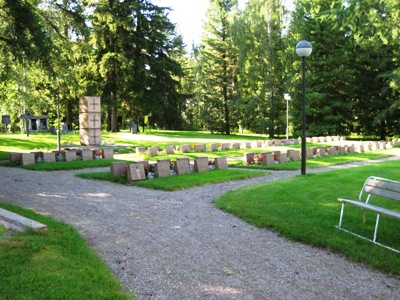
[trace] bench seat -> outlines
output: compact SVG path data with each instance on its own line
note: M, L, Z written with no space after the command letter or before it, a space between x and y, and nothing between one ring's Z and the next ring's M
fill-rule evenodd
M385 215L399 219L400 219L400 212L395 211L377 206L376 205L372 205L367 203L356 200L351 200L342 198L338 198L338 201L344 203L348 203L352 205L360 207L360 208L364 208L371 211Z
M380 215L384 215L398 219L400 219L400 211L398 211L379 206L379 196L389 200L400 201L400 181L397 181L379 177L371 176L365 182L360 192L358 200L353 200L342 198L338 198L338 201L342 203L339 223L336 227L339 229L352 234L356 236L367 240L373 243L400 254L400 250L395 249L377 242L377 237ZM373 239L368 238L357 234L351 231L344 229L342 226L345 204L347 204L359 207L363 210L368 210L377 214L376 217L375 227ZM371 198L374 198L374 204L370 204ZM365 215L364 218L365 223Z

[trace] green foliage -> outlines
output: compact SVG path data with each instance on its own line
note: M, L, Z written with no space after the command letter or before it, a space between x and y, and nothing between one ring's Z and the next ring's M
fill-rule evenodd
M1 299L124 299L133 299L129 295L124 293L121 286L111 273L106 265L95 253L73 227L26 209L0 202L0 207L47 225L49 229L47 233L28 231L24 233L16 233L9 237L0 239L0 261Z
M340 204L337 200L338 197L352 198L356 199L366 178L372 175L400 180L398 169L400 165L400 161L380 164L297 177L290 179L256 185L229 192L216 201L216 206L238 216L246 221L259 227L269 228L290 239L315 246L329 249L337 253L341 253L355 261L363 262L374 268L396 275L400 275L400 267L398 254L353 236L334 227L339 223ZM400 224L398 219L388 218L381 218L378 240L400 250ZM343 226L349 226L360 233L372 237L374 225L375 215L367 215L368 222L363 224L361 210L348 208L346 213ZM395 201L391 201L392 208L397 207Z

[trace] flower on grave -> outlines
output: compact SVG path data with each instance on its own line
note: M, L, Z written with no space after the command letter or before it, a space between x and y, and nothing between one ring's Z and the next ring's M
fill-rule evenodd
M59 162L64 162L66 160L65 157L65 152L63 151L59 151L61 152L57 152L56 155L56 161Z
M170 170L174 170L174 161L170 161Z
M262 164L265 159L265 156L262 154L258 154L260 155L255 155L254 159L254 163L260 165Z

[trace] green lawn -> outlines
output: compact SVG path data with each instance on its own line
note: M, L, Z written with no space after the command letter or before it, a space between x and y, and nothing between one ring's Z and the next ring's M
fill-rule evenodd
M105 299L134 299L130 295L124 292L120 284L113 276L107 266L97 255L93 250L89 249L87 244L73 227L26 209L0 202L0 207L45 224L48 226L48 233L41 233L30 231L14 234L10 237L0 239L0 299Z
M158 178L130 183L132 185L153 189L157 189L169 191L181 190L203 185L223 182L235 180L241 180L265 175L269 173L241 170L215 170L204 173L196 173L172 176L162 178ZM97 172L76 174L76 176L87 179L93 179L110 181L127 185L128 183L126 177L120 177L112 178L109 171L105 172Z
M400 255L394 252L378 246L337 229L335 225L339 223L340 203L336 200L339 196L356 200L366 178L372 175L390 178L396 180L400 180L400 161L389 162L342 170L296 177L291 179L250 186L229 192L215 202L216 206L241 218L245 221L259 227L271 229L290 239L314 246L328 249L334 252L342 254L354 261L362 262L373 268L396 275L400 275ZM376 214L366 212L367 221L364 225L360 209L347 205L343 226L366 236L372 237ZM400 250L400 224L399 220L381 215L378 241ZM386 206L400 211L399 201L390 201Z

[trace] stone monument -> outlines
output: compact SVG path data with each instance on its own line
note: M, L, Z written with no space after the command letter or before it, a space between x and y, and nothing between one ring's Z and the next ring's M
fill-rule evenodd
M96 146L101 144L101 116L100 97L90 96L84 96L80 98L79 110L80 110L79 116L80 138L81 145L88 146Z

